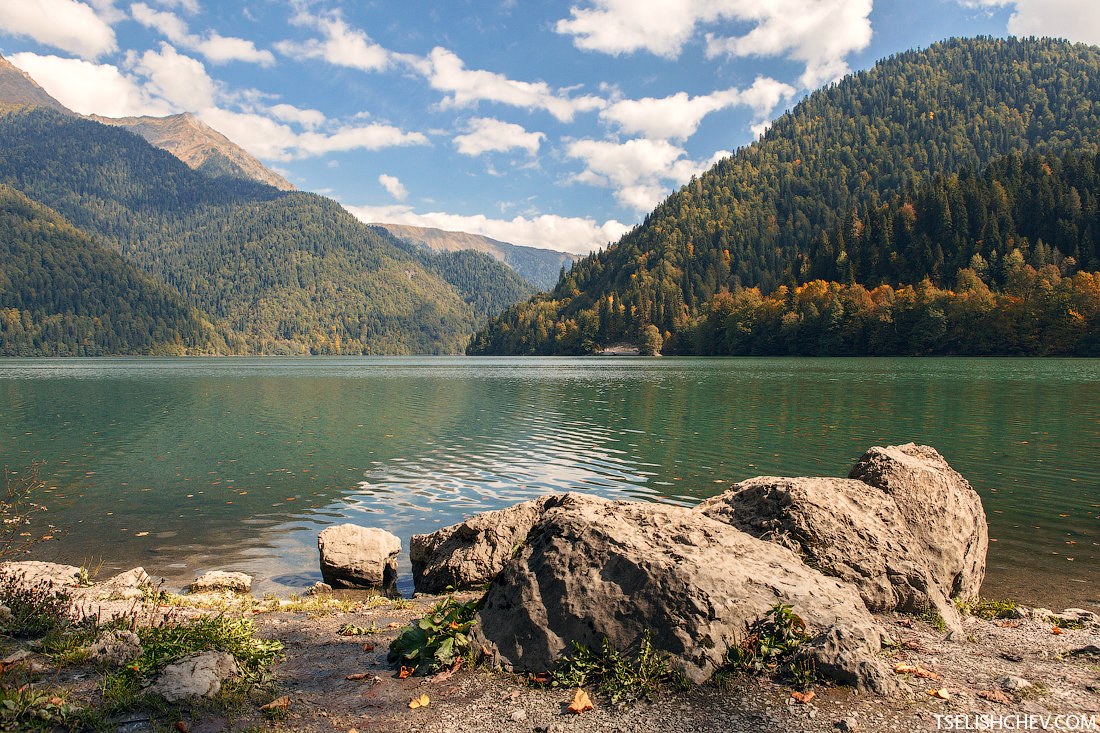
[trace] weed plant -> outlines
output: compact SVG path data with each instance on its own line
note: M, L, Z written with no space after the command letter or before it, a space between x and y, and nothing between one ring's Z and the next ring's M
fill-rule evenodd
M723 683L737 676L766 674L787 677L798 687L808 687L819 680L813 661L807 658L802 659L796 658L796 652L801 645L810 639L803 619L793 612L792 606L777 604L765 616L746 626L746 635L726 652L726 664L716 676L718 682Z
M595 649L573 642L573 652L559 660L557 670L551 675L551 685L555 687L572 688L594 686L597 693L616 705L629 703L641 699L650 700L665 682L680 687L687 685L682 676L669 668L667 655L655 652L652 646L651 634L648 629L643 632L636 653L629 655L614 648L606 637L599 648Z
M424 617L406 629L391 643L388 654L388 662L415 669L415 674L426 674L449 667L459 659L471 657L472 652L467 633L474 624L474 619L481 602L480 598L460 604L451 597L447 597L432 607Z
M973 616L987 620L1006 619L1017 617L1017 602L1009 600L976 599L978 600L968 602L955 600L955 604L961 614Z

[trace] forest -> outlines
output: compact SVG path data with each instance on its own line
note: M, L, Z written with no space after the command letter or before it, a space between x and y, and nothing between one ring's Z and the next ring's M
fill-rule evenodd
M576 263L553 290L506 310L471 339L467 354L587 354L615 341L637 341L647 326L655 326L666 353L1082 353L1092 348L1086 342L1063 342L1054 352L1025 338L1001 340L980 346L938 335L917 338L912 348L896 338L827 344L812 337L775 342L755 330L748 339L730 338L715 322L732 302L782 303L789 321L812 316L797 309L799 287L824 280L827 292L904 292L915 287L940 304L971 272L988 289L995 308L1008 307L1012 277L1051 282L1049 265L1059 277L1059 292L1080 288L1086 302L1090 286L1076 274L1098 271L1097 155L1100 138L1100 49L1053 39L954 39L892 57L814 93L776 121L763 136L674 193L619 242ZM779 323L753 317L739 321L739 328L770 329ZM855 312L833 309L831 317L845 323Z
M490 315L529 296L535 289L490 256L472 252L458 255L423 252L355 219L336 202L313 194L281 191L252 181L204 175L129 132L42 108L10 108L0 112L0 180L64 216L74 225L175 292L225 334L226 348L233 353L394 354L460 353L472 331Z

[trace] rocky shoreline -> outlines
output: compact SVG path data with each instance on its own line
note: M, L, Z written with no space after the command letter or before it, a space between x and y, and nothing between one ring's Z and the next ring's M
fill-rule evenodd
M1067 715L1100 727L1100 617L1083 609L1052 610L978 602L988 539L980 498L933 448L909 445L869 449L845 479L757 477L693 508L610 500L579 494L552 495L481 515L409 542L417 594L410 602L317 586L307 598L252 598L248 576L218 572L196 580L187 596L156 592L140 567L99 584L84 585L78 568L41 563L7 564L0 575L30 586L64 588L76 617L133 618L152 625L229 615L253 623L257 638L281 642L283 657L273 664L267 703L255 698L234 713L189 700L220 695L221 683L243 675L223 648L218 658L191 655L155 670L142 693L176 703L171 712L187 730L588 731L935 730L967 721L972 728L986 716ZM642 638L677 684L625 706L594 693L594 708L575 715L566 709L573 696L552 673L572 649L636 650ZM346 525L326 529L319 539L322 572L330 584L391 591L400 540L380 530ZM10 638L4 656L17 655L31 686L58 691L75 706L99 704L87 670L126 662L128 636L96 639L82 664L64 663ZM420 664L410 676L389 652L447 604L470 609L470 621L455 616L451 628L469 628L468 664ZM779 653L755 658L757 675L731 662L759 652L761 623L783 613L794 640ZM168 677L193 678L197 669L223 679L169 692ZM113 720L117 730L145 730L165 721L152 713L142 720Z

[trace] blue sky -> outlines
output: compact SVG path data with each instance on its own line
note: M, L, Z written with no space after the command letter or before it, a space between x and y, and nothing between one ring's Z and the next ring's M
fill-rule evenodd
M419 2L142 0L0 0L0 53L26 71L59 100L78 112L117 116L194 112L302 189L330 195L362 219L476 232L511 242L584 253L616 239L673 190L737 147L750 143L771 120L815 88L896 52L956 35L1051 35L1100 44L1100 3L1095 0L570 0L559 2Z

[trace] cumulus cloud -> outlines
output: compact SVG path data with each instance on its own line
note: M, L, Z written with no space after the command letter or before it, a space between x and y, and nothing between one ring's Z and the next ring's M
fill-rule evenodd
M344 206L348 211L365 223L385 223L437 228L449 231L459 231L478 234L509 243L539 247L583 255L618 240L630 227L615 220L608 220L600 223L591 218L565 217L554 215L518 216L511 219L496 219L481 215L466 216L441 212L417 213L407 206Z
M1010 7L1013 11L1007 24L1008 33L1020 36L1031 35L1061 37L1074 41L1100 45L1100 5L1094 0L960 0L961 4L970 7Z
M612 104L599 114L605 122L614 122L623 133L640 134L646 137L682 141L694 134L703 118L710 113L740 104L752 108L757 122L768 118L777 105L797 93L793 87L767 77L758 77L752 86L743 90L735 88L692 97L683 91L664 98L623 99Z
M408 196L408 192L406 188L397 177L384 174L378 176L379 183L397 200L402 201L406 200Z
M692 161L683 149L665 140L642 138L623 143L587 139L572 141L566 146L566 156L584 161L586 169L573 179L579 182L613 189L619 203L640 212L649 211L670 193L671 186L681 185L709 168L720 159L729 155L729 151L718 151L707 161Z
M87 4L73 0L0 0L0 31L8 35L29 37L37 41L77 55L85 59L93 60L104 54L118 50L114 30Z
M537 154L545 134L540 132L529 132L520 125L489 118L476 118L470 121L467 134L455 136L454 142L458 151L464 155L475 156L492 151L508 151L514 149L522 149L532 156Z
M381 71L391 66L390 52L372 41L367 34L360 30L352 28L338 15L318 16L302 11L291 19L295 24L314 27L324 35L323 39L310 39L304 42L281 41L274 46L285 55L297 59L322 59L333 65L345 66L366 71Z
M212 79L208 76L202 63L195 59L179 53L171 45L162 42L160 51L148 50L133 62L134 69L147 77L150 91L180 109L204 109L214 106L215 92L215 85Z
M138 80L113 65L99 65L86 61L49 55L45 56L27 52L11 55L10 61L35 79L48 93L70 109L81 114L95 114L114 117L147 115L160 116L179 111L166 101L154 98L145 91Z
M283 161L313 157L335 152L344 152L356 149L375 150L392 147L428 144L428 139L420 132L407 132L390 125L375 123L364 125L345 125L329 132L306 131L299 132L264 115L252 112L237 112L215 108L200 110L199 117L259 158Z
M267 107L266 111L274 117L282 121L296 124L311 129L315 129L326 122L326 117L321 111L313 109L303 109L283 103Z
M619 55L643 50L669 59L678 57L684 46L706 27L707 54L713 58L721 55L744 56L748 55L781 56L805 63L805 71L799 81L808 89L847 73L846 55L867 47L871 37L870 15L872 0L695 0L590 0L588 7L572 6L569 17L556 23L557 32L573 36L577 48ZM739 35L717 32L724 26L742 27L745 23L753 26L746 34Z
M467 69L463 61L448 49L436 47L429 54L424 64L413 64L415 68L426 75L431 86L450 95L444 103L453 106L469 106L481 101L490 101L531 110L540 109L548 112L561 122L571 122L576 113L600 109L606 104L605 100L589 95L574 97L554 89L544 82L527 82L510 79L504 75L486 70Z
M240 61L269 66L274 63L274 56L270 51L257 49L252 41L234 37L224 37L211 31L204 37L191 34L186 23L173 13L154 9L144 3L131 4L131 16L139 23L157 31L174 43L182 47L199 52L211 63L225 63L231 61Z

